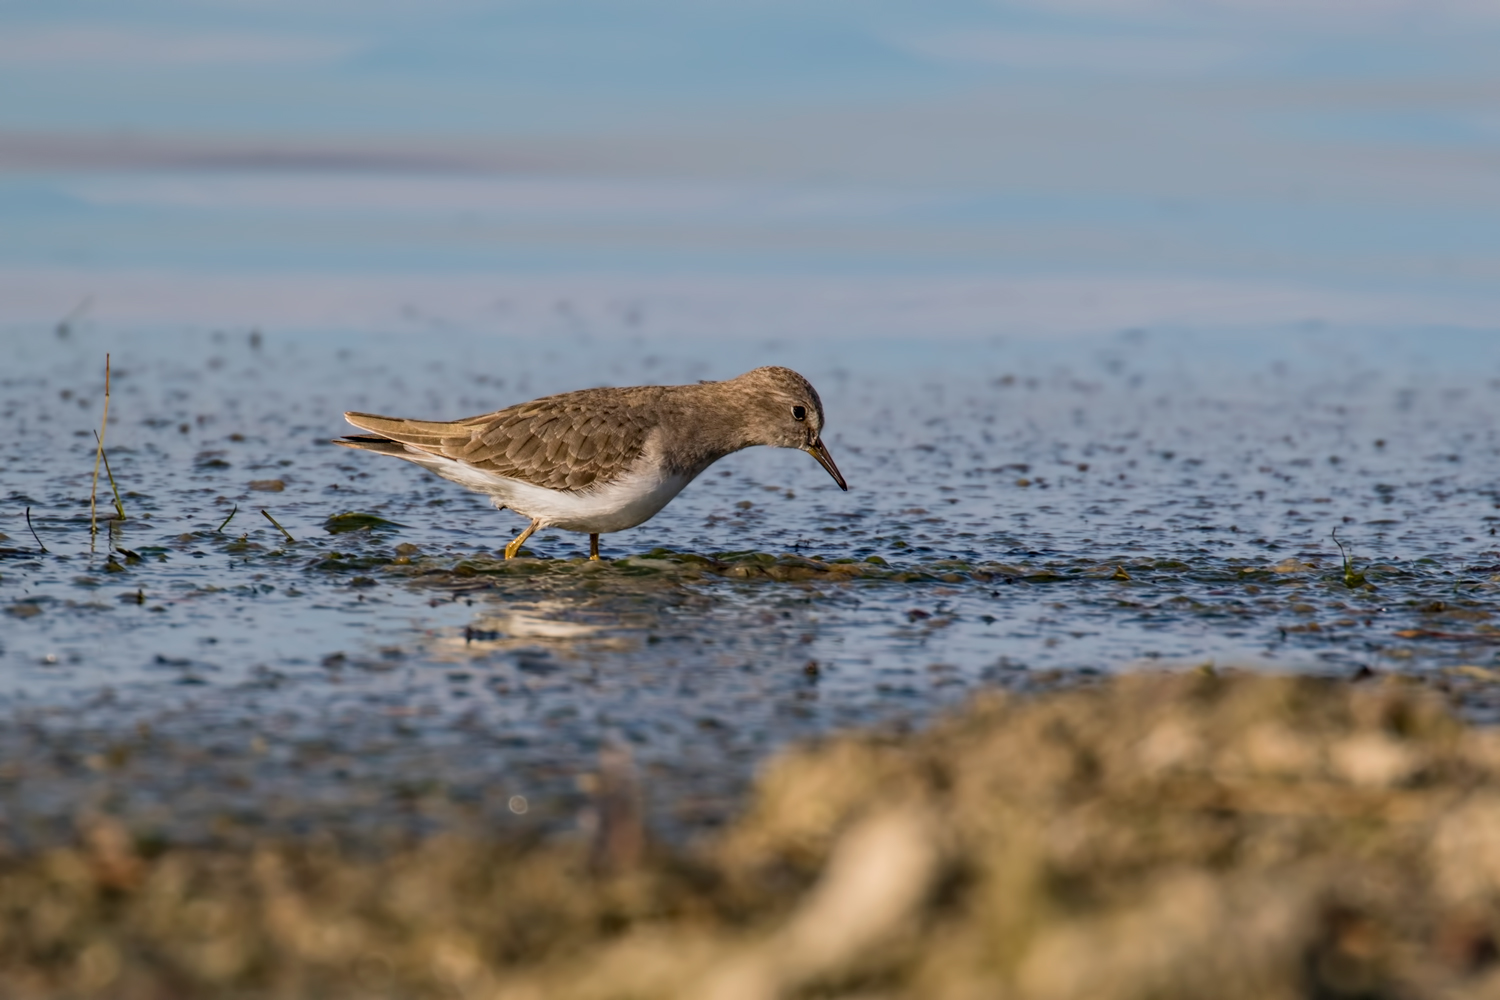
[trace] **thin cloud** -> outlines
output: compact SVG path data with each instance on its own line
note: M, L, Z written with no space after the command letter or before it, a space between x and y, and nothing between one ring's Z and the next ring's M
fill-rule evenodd
M1089 35L985 30L947 31L898 40L899 46L926 58L938 61L1026 71L1081 73L1117 73L1159 75L1191 75L1222 68L1240 61L1247 53L1242 45L1215 38L1177 38Z
M152 30L106 26L39 26L7 28L0 36L0 62L10 65L118 68L124 66L147 68L316 63L334 62L356 52L362 46L355 41L286 34Z
M1041 10L1054 14L1073 14L1108 17L1121 20L1148 19L1154 22L1189 23L1230 18L1241 22L1304 28L1340 26L1360 30L1385 30L1417 20L1425 24L1462 23L1500 24L1500 4L1493 0L1018 0L1010 0L1000 6Z

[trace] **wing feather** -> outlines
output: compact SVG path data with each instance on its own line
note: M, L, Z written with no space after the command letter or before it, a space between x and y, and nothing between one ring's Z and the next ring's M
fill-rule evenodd
M421 421L352 412L344 415L351 424L390 440L435 455L462 461L483 471L553 489L582 490L611 481L621 475L641 453L659 417L651 404L659 400L660 386L628 389L591 389L546 397L491 413L451 422Z

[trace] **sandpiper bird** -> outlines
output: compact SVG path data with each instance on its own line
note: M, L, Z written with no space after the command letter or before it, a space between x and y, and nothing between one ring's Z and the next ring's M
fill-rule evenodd
M590 534L590 560L598 560L598 535L637 526L656 514L691 481L719 458L753 445L795 448L810 453L845 491L848 487L821 438L825 415L816 389L798 373L783 367L762 367L725 381L707 381L692 385L586 389L545 397L483 415L447 422L394 418L355 412L344 413L348 423L374 434L347 436L334 443L405 459L489 497L498 509L511 508L531 522L503 551L509 560L537 528L552 527Z

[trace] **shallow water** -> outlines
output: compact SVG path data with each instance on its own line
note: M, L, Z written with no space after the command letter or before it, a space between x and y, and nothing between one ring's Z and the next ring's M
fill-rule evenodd
M1206 338L1154 331L1054 340L681 339L644 332L627 309L591 326L557 318L537 336L193 334L83 330L18 334L0 382L1 543L0 800L11 840L44 840L88 810L116 812L164 839L188 840L270 829L408 833L466 821L571 826L587 806L602 747L629 748L655 830L677 835L722 821L759 760L785 742L856 724L910 725L982 685L1039 688L1144 664L1420 674L1495 664L1500 632L1491 618L1500 558L1492 421L1500 354L1481 337L1428 331L1382 332L1279 328ZM586 567L583 536L544 531L527 544L535 559L505 567L495 556L522 521L415 467L329 446L346 408L450 419L571 387L724 377L768 361L796 365L823 393L831 448L852 489L844 495L806 455L757 449L721 461L648 525L601 540L609 565ZM114 368L107 450L128 517L90 544L88 504L107 350ZM328 518L352 510L395 524L333 534ZM1491 720L1495 706L1478 690L1469 713ZM1353 558L1347 578L1333 529ZM99 511L113 508L101 477Z

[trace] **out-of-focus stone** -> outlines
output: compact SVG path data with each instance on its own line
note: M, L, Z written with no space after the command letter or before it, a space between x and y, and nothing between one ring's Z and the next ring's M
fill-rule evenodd
M1223 1000L1287 1000L1300 995L1295 987L1311 897L1309 884L1268 885L1221 879L1203 871L1168 872L1139 899L1102 916L1060 922L1040 935L1018 970L1019 995L1034 1000L1158 1000L1214 997Z
M1334 744L1330 749L1329 756L1335 772L1351 784L1369 788L1381 788L1392 787L1408 780L1422 766L1420 756L1409 746L1385 733L1377 732L1362 732L1350 736Z
M1500 900L1500 793L1481 792L1439 818L1432 837L1429 855L1436 889L1448 904L1493 903Z
M604 1000L649 997L779 1000L810 996L937 1000L1186 1000L1190 998L1485 997L1500 978L1500 738L1460 726L1434 696L1411 684L1252 676L1140 674L1039 698L983 697L918 734L850 733L789 751L766 769L753 800L730 830L694 848L653 844L623 810L613 827L629 836L539 841L488 831L395 843L382 851L349 851L324 838L262 842L252 850L140 846L119 820L80 818L77 844L0 854L0 995L42 1000L169 996L456 996ZM603 759L590 793L598 814L612 793L649 795L649 774Z

